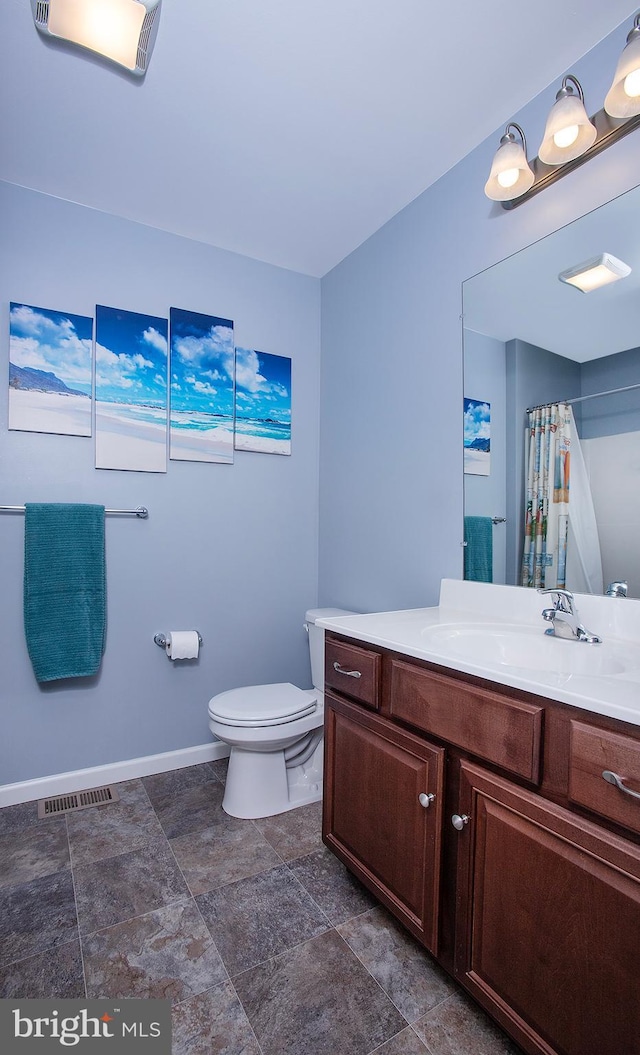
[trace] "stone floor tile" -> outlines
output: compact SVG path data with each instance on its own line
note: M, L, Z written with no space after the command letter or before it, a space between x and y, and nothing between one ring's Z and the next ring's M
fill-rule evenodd
M199 894L221 885L243 879L282 864L280 857L251 822L227 817L225 823L201 831L188 833L170 841L171 847L192 893Z
M162 839L146 843L141 849L74 868L74 875L80 932L86 934L146 913L189 895L189 891L166 841Z
M191 898L168 906L94 933L82 940L88 998L125 998L168 999L177 1002L198 994L227 979L227 974L208 930Z
M288 861L308 854L322 847L322 803L318 802L295 808L277 816L258 819L254 822L259 829L283 860Z
M368 910L378 904L375 898L345 866L328 849L324 847L306 856L297 858L290 863L291 870L334 925L341 923Z
M458 991L413 1025L414 1030L427 1046L432 1055L521 1055L520 1048L512 1041L490 1020L486 1014L461 991Z
M0 887L13 886L31 881L31 880L70 868L69 847L65 817L59 817L42 824L0 835Z
M117 785L119 801L82 810L67 816L67 823L72 860L74 865L81 865L137 849L152 838L162 838L163 831L141 780L131 780Z
M219 781L212 779L206 782L155 797L153 805L161 825L167 838L173 838L191 832L202 830L225 822L226 814L220 809L224 793L224 787Z
M365 1055L407 1027L407 1023L339 935L332 930L239 975L234 984L264 1055Z
M25 958L49 948L69 942L78 936L76 909L71 871L67 870L50 874L27 883L0 888L0 965L5 965Z
M142 782L152 804L159 800L164 800L166 796L178 794L190 788L212 781L214 776L209 763L191 766L143 777Z
M452 994L457 988L421 945L382 907L377 907L338 927L338 930L358 957L409 1022L413 1023Z
M235 991L230 983L225 983L173 1007L173 1034L172 1055L261 1055L255 1036Z
M0 968L0 999L68 999L85 998L85 989L82 959L79 940L77 939Z
M34 825L45 824L49 821L40 821L38 817L38 809L37 800L33 800L28 802L6 807L0 809L0 836L9 832L20 831Z
M229 756L209 762L209 765L215 776L222 784L226 784L227 773L229 762Z
M197 903L230 975L234 975L328 929L329 921L284 864L266 872L210 891L197 897Z
M408 1027L390 1040L375 1048L369 1055L430 1055L429 1051L416 1034L411 1027Z

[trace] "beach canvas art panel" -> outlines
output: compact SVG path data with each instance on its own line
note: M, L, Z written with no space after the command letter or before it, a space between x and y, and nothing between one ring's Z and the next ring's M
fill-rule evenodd
M166 319L105 306L97 305L96 311L95 386L96 430L96 468L153 472L167 472L167 387L168 323Z
M175 460L232 463L234 456L233 433L235 363L234 354L234 330L232 321L178 308L170 308L171 357L170 418L170 459Z
M91 436L91 399L93 318L11 302L10 307L9 380L9 404L8 429L14 430L80 436Z
M485 401L471 399L464 397L464 473L468 474L489 476L490 472L490 404Z
M235 446L237 450L284 455L291 455L291 359L283 356L238 348L236 352L236 385Z

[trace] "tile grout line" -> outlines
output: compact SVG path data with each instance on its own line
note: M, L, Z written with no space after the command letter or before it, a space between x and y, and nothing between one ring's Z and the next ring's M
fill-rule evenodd
M65 828L67 839L69 854L70 869L76 915L76 924L78 932L78 938L84 988L85 995L85 999L88 999L87 975L86 971L83 942L83 938L80 929L80 918L76 888L76 883L73 862L68 822L68 815L65 815Z

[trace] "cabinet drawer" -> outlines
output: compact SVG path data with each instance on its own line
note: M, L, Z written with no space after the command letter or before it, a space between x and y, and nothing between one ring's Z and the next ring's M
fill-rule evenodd
M632 797L605 780L602 775L604 771L610 771L618 775L629 789L640 794L640 741L573 720L570 725L569 796L570 800L635 831L640 831L640 799Z
M333 688L342 694L353 698L375 710L379 710L380 688L381 654L338 641L326 634L325 643L325 686Z
M394 659L392 664L391 699L391 715L535 783L539 784L543 707L515 700Z

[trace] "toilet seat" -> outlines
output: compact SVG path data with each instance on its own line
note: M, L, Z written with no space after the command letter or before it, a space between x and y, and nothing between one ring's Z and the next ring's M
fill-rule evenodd
M226 691L213 698L209 704L209 716L215 721L223 725L252 728L276 726L295 721L314 713L318 706L317 693L302 690L290 683L279 683L267 685L249 686Z

